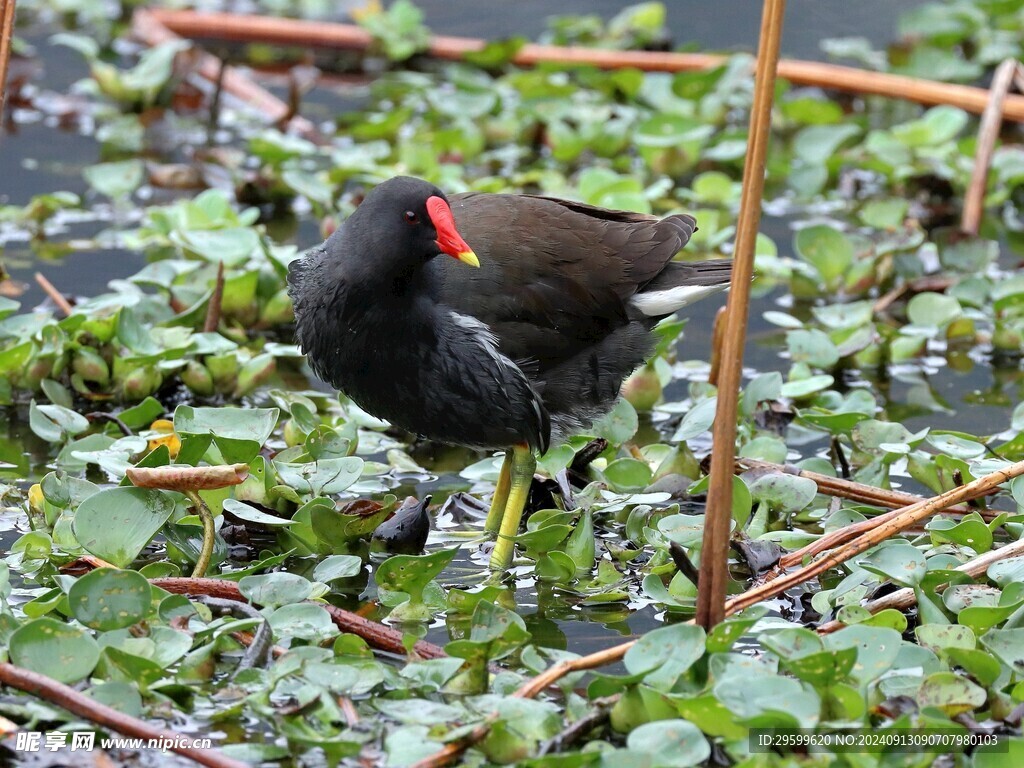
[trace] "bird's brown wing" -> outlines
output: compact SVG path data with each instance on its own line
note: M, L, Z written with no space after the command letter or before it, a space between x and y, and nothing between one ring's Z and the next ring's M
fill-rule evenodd
M471 269L450 259L436 258L430 266L444 277L438 283L443 301L462 313L472 315L488 325L497 336L503 352L514 359L534 359L544 369L576 355L581 349L595 344L629 322L628 300L659 274L685 244L695 228L694 218L682 214L661 219L643 214L608 210L570 201L523 195L470 194L450 197L457 228L481 261L480 269Z

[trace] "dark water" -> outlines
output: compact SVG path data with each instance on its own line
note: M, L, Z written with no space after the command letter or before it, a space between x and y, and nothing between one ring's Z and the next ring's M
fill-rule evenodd
M488 38L517 35L535 40L545 29L546 19L553 15L597 14L607 19L633 3L620 0L514 0L510 2L471 2L455 0L418 0L417 5L425 11L427 25L437 33ZM790 0L787 4L782 51L785 57L823 59L819 43L824 38L861 36L883 46L894 38L896 21L902 12L923 4L925 0ZM755 0L666 0L667 24L675 44L701 50L754 51L760 27L762 3Z

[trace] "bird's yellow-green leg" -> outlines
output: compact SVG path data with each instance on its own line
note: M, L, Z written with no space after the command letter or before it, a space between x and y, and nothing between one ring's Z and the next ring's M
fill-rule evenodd
M512 449L509 490L497 540L493 549L489 565L492 570L505 570L511 562L514 554L514 538L518 533L519 526L528 498L536 463L532 450L527 445L519 445Z
M498 533L506 506L509 493L511 478L511 471L513 463L513 449L506 451L485 524L485 532L492 534Z

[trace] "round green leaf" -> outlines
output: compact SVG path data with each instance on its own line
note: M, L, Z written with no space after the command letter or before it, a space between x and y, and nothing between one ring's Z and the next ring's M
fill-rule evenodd
M296 603L282 606L269 615L268 621L276 638L296 638L313 643L328 639L338 632L329 614L322 606L311 603Z
M977 709L986 703L987 693L984 689L964 677L951 672L937 672L925 679L917 693L917 702L922 707L937 707L950 716Z
M678 719L671 719L647 723L633 730L628 736L627 743L630 750L651 755L651 765L679 768L702 764L710 755L711 751L710 745L699 728L686 720Z
M915 325L930 327L942 327L963 314L963 310L957 298L943 294L930 292L924 292L915 295L908 303L907 309L908 319Z
M900 543L880 547L858 563L862 568L885 579L889 579L902 586L913 587L920 583L926 572L926 564L924 554L917 548L907 543Z
M117 487L99 491L85 499L75 513L72 529L80 544L89 552L122 568L130 565L170 516L174 508L174 501L170 494L161 490L130 487Z
M80 629L44 616L24 624L12 634L9 643L9 651L12 662L18 666L47 676L64 683L74 683L87 677L95 667L99 659L100 650L94 638Z
M84 625L96 630L107 631L129 627L144 619L150 611L152 590L147 579L136 571L99 568L81 577L73 584L68 593L68 605L74 617Z
M245 576L238 583L239 590L245 598L258 605L271 606L279 606L296 603L300 603L309 597L312 592L312 583L307 579L301 576L286 572L275 572L266 574Z

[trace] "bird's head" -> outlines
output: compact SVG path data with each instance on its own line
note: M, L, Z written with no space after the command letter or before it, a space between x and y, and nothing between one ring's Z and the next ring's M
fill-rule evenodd
M443 253L471 266L480 267L478 258L456 229L454 217L446 196L439 188L425 181L410 177L398 176L381 183L371 191L345 224L349 234L363 239L370 252L363 255L404 262L423 262Z

